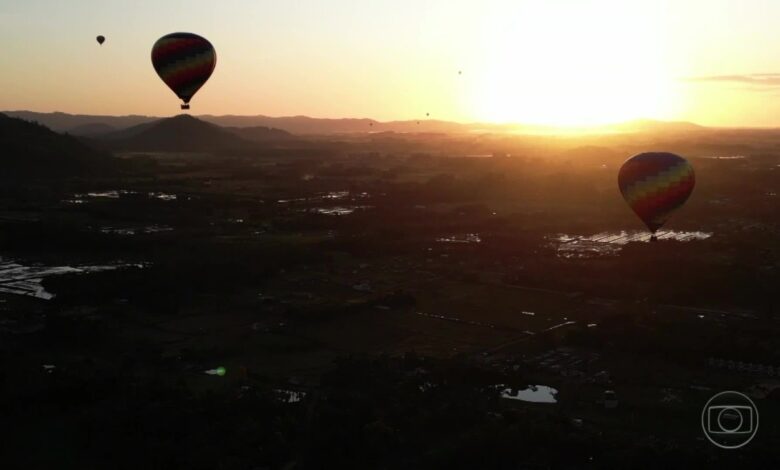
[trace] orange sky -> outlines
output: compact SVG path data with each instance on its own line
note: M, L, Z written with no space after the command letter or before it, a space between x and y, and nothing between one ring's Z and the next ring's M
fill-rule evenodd
M431 118L462 121L491 121L570 125L591 125L643 117L731 126L780 126L780 31L774 20L780 17L780 1L675 0L621 1L556 0L534 1L504 0L463 1L345 0L284 2L266 0L174 1L0 0L0 37L5 51L0 56L0 108L81 113L170 115L179 112L177 98L157 79L148 56L155 39L172 31L192 31L207 37L217 49L218 63L214 75L192 101L194 114L308 115L322 117L370 117L382 120ZM106 44L99 48L94 38L98 33L107 36Z

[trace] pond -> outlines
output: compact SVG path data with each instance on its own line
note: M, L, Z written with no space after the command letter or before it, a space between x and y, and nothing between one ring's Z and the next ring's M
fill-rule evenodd
M501 398L512 400L516 400L533 403L557 403L558 390L549 386L541 385L531 385L524 389L523 390L510 388L506 388L502 385L497 387L501 388Z
M338 206L334 207L317 207L306 210L309 212L325 215L336 216L342 216L351 214L358 210L363 210L368 209L372 206Z
M444 237L437 238L436 241L442 243L459 243L472 244L481 243L481 239L479 233L468 233L464 234L457 234L451 235Z
M162 225L149 225L151 226L135 227L116 227L108 226L102 227L98 230L104 234L127 236L132 236L142 234L150 234L173 231L173 227Z
M137 197L142 194L132 190L122 190L89 191L91 192L73 194L72 198L62 201L70 204L83 204L93 200L118 199L126 196ZM147 192L146 195L147 198L167 202L176 201L179 197L175 194L163 192Z
M0 259L0 293L27 296L45 300L53 299L55 295L45 290L42 284L47 277L68 274L83 274L120 269L129 267L138 268L146 267L144 263L137 264L119 263L107 265L57 266L33 265L28 266L13 261Z
M603 232L592 235L581 235L559 234L548 238L560 257L569 258L585 258L612 255L618 254L624 246L630 243L649 243L652 235L647 231L624 231ZM713 236L713 232L693 231L660 230L656 233L659 242L666 241L688 242L705 240Z
M297 403L304 399L307 393L303 391L290 390L280 389L275 389L275 392L278 394L280 401L287 403Z

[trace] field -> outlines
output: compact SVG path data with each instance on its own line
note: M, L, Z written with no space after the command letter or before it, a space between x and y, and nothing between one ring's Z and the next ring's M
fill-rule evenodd
M600 148L585 139L466 137L451 140L410 136L405 140L358 139L327 144L333 157L145 155L156 163L139 174L118 178L8 183L0 194L0 244L3 248L0 268L0 374L7 429L15 430L2 447L31 468L143 467L148 468L290 468L361 467L406 468L413 466L472 468L476 465L521 468L607 468L629 455L636 467L754 464L776 466L780 416L780 307L777 302L780 198L780 156L769 139L732 158L712 158L728 144L706 142L684 148L698 174L692 200L673 217L659 243L650 243L616 190L615 170L637 145L615 137ZM726 455L705 441L700 422L702 408L712 394L733 388L754 397L761 416L760 432L748 448ZM557 404L535 404L501 398L499 388L543 384L558 389ZM620 406L606 410L603 391L615 390ZM225 375L204 373L224 366Z

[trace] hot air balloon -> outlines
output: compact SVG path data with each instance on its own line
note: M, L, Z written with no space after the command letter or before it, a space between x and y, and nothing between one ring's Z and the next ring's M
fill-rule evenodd
M216 64L216 53L211 43L204 38L194 34L178 32L166 35L156 41L152 49L151 57L154 68L163 81L183 102L181 109L189 109L189 103L194 94L203 86L212 74Z
M102 46L105 40L105 37L102 35L98 35L96 38L97 42Z
M675 154L663 152L651 152L639 154L628 159L621 167L618 177L618 184L623 197L631 208L647 226L652 234L651 240L656 241L655 232L665 223L673 212L684 204L692 192L695 185L695 176L693 168L687 160Z

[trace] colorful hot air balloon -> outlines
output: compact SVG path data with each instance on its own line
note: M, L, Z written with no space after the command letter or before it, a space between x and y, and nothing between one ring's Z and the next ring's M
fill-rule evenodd
M216 64L216 53L211 43L203 37L190 33L179 33L170 33L157 40L152 49L151 57L153 65L157 73L166 85L185 103L181 105L181 109L189 109L189 103L194 94L203 86L212 74Z
M618 179L619 188L625 200L632 209L647 226L653 235L651 239L655 240L655 233L668 219L673 212L684 204L692 192L695 185L695 176L693 168L686 159L674 154L662 152L650 152L636 155L627 160L620 169Z
M98 35L96 38L97 42L101 45L104 43L105 39L106 38L102 35Z

